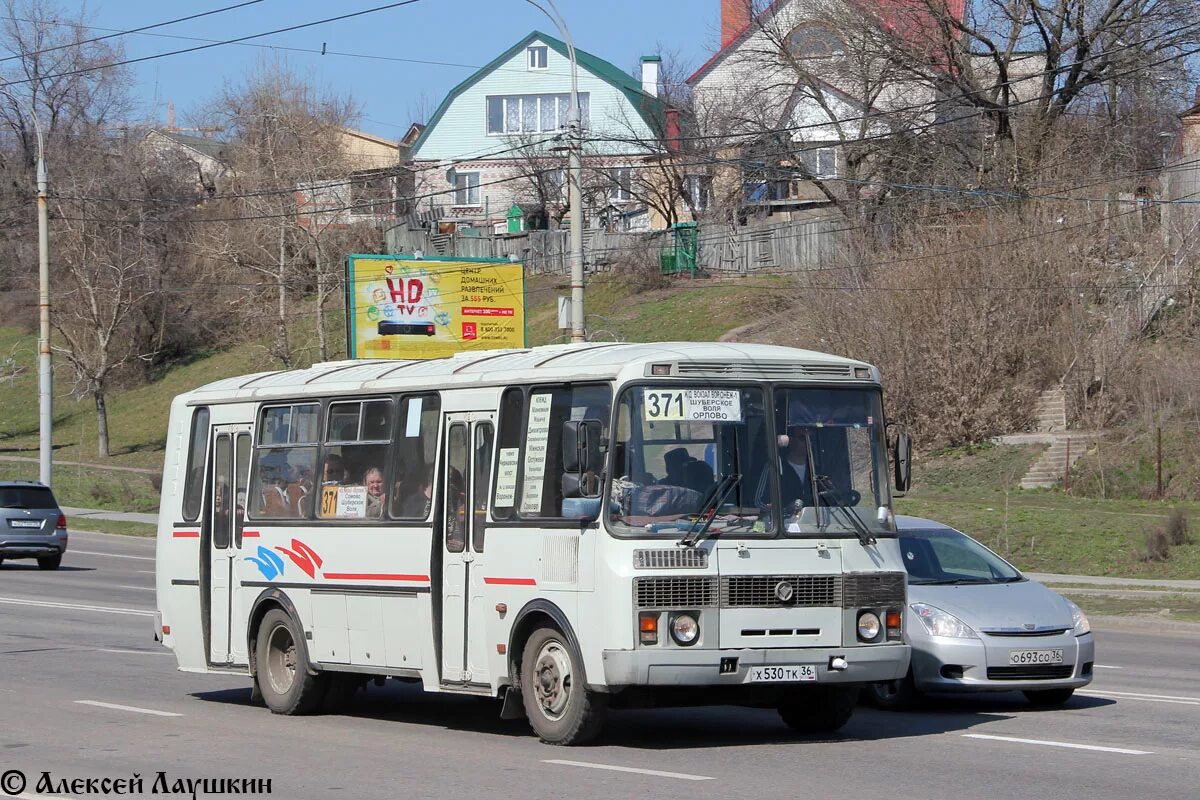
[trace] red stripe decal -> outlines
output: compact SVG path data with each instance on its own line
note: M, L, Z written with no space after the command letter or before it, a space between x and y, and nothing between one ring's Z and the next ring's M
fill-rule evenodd
M200 538L200 531L173 531L173 538Z
M260 538L260 532L253 530L247 530L242 533L243 538Z
M484 577L484 583L491 585L536 585L536 580L531 578L512 578Z
M329 580L360 580L385 581L430 582L429 575L411 574L373 573L332 573L326 572L322 575Z

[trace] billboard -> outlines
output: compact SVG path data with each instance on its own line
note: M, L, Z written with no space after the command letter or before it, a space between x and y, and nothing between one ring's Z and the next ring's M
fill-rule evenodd
M523 264L509 261L447 257L418 259L403 255L352 255L347 258L347 322L349 358L419 359L445 357L464 351L524 347L526 343Z

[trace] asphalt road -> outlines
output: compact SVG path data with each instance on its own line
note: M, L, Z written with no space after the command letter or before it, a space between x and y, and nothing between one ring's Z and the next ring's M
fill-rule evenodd
M1154 632L1098 629L1097 680L1060 711L1031 711L1016 694L979 699L936 700L920 712L897 714L862 709L838 736L822 740L797 739L771 711L724 708L614 712L601 744L581 749L542 746L523 724L498 721L496 703L428 695L397 683L360 694L351 714L285 719L249 703L249 678L179 673L172 657L152 642L153 541L100 534L74 534L62 570L42 573L33 562L6 562L0 569L0 772L19 769L28 779L24 797L33 797L42 771L60 779L142 777L147 796L158 771L175 778L270 778L273 796L289 798L491 798L740 797L1036 798L1189 798L1200 797L1200 688L1197 684L1200 634L1189 631Z

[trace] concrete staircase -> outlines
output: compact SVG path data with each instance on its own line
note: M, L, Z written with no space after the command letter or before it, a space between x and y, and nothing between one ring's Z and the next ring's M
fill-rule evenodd
M1047 433L1065 431L1067 427L1066 404L1066 395L1063 386L1057 385L1042 392L1035 407L1034 419L1035 423L1034 431Z
M1085 454L1092 442L1101 437L1099 433L1067 430L1066 403L1065 391L1061 385L1056 385L1042 393L1035 408L1034 419L1035 424L1032 432L1002 436L996 439L997 443L1015 445L1044 444L1048 447L1022 478L1019 485L1023 489L1051 488L1062 482L1066 470Z

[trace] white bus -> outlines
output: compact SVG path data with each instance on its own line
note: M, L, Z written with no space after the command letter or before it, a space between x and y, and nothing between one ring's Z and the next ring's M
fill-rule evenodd
M714 703L775 707L794 730L832 732L848 721L860 685L903 677L910 661L902 630L906 583L894 529L879 371L862 362L791 348L709 343L605 344L470 353L433 361L349 361L223 380L177 397L171 408L157 546L157 634L184 671L249 674L256 694L275 713L298 714L335 709L372 678L418 681L424 690L503 698L502 716L525 716L547 743L580 743L596 735L609 707ZM897 488L907 486L907 436L899 436Z

